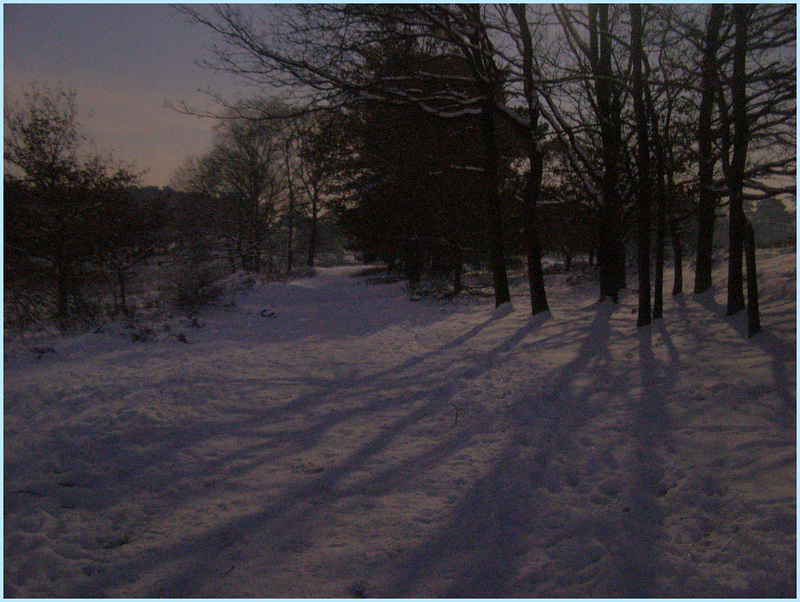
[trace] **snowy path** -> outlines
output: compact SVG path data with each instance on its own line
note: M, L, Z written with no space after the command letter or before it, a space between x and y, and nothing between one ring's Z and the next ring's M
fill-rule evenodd
M548 280L553 315L529 318L523 289L515 290L514 311L494 311L490 301L410 302L401 283L369 285L350 268L322 269L316 278L265 285L237 298L234 307L204 314L196 325L176 318L144 344L111 332L48 340L54 351L36 359L28 343L5 337L5 594L20 596L408 597L793 596L796 581L795 526L796 450L795 255L762 260L763 333L748 341L737 320L725 320L713 296L667 298L664 323L636 330L633 292L617 308L594 303L594 285L567 286L561 276Z

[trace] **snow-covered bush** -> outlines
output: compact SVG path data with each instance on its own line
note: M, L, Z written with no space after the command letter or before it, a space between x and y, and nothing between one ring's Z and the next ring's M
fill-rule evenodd
M200 264L192 262L188 262L177 267L174 276L168 284L168 295L171 301L178 309L189 312L194 312L206 305L218 299L224 291L219 282L223 275L221 268L213 264Z

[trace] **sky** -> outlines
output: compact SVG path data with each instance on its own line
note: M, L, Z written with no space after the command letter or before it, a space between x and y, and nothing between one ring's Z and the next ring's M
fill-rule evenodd
M139 170L147 170L141 180L143 185L167 186L175 171L189 155L200 156L210 149L213 120L184 115L165 107L165 101L207 107L210 101L201 91L212 88L229 98L247 92L229 76L209 71L198 66L195 60L210 57L205 45L211 41L209 33L164 4L4 4L4 102L18 98L21 91L34 82L52 86L60 83L75 89L81 120L101 153L110 153L115 159L134 163Z

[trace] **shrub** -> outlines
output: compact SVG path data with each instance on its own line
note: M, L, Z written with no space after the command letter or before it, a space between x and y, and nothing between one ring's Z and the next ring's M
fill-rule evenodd
M192 313L219 299L224 291L219 282L223 275L223 269L213 264L205 264L187 263L182 265L177 269L169 286L172 302L178 309Z

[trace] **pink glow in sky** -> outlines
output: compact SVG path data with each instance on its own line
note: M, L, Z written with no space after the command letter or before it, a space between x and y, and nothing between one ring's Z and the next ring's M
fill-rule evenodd
M148 170L142 179L143 184L163 186L168 184L175 170L188 155L200 155L210 149L212 120L180 114L164 106L165 101L184 102L203 108L209 104L208 98L199 91L210 87L230 97L248 92L235 85L230 77L205 70L195 64L195 59L208 57L204 44L210 42L207 32L199 26L193 25L167 5L107 4L58 4L8 5L4 5L4 97L13 100L31 81L52 85L60 82L75 89L82 121L101 152L109 152L117 159L135 163L138 168Z

